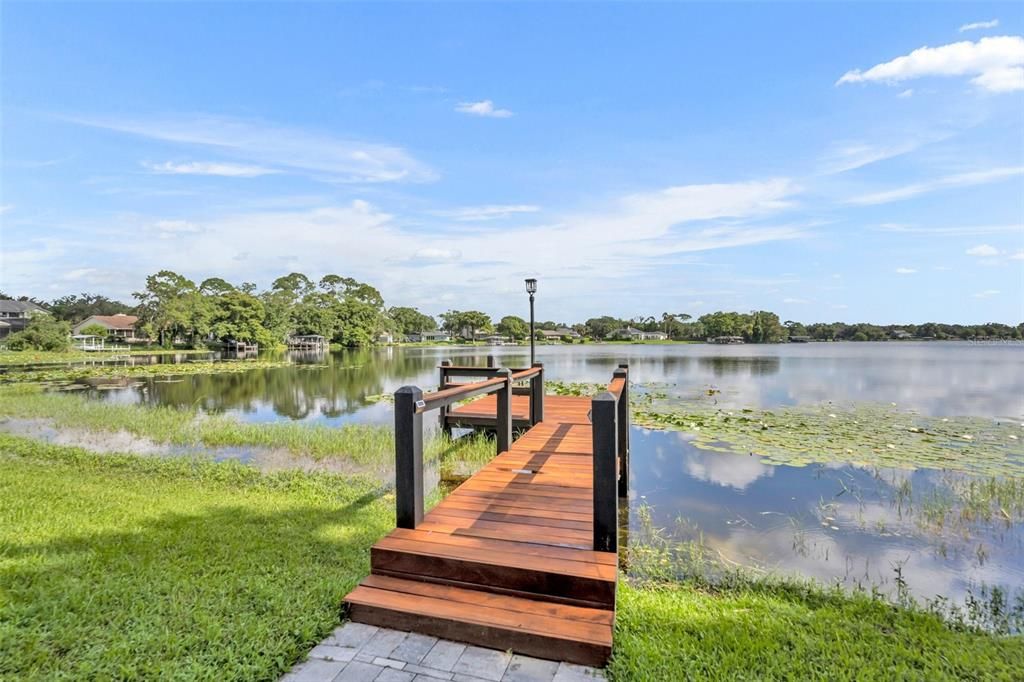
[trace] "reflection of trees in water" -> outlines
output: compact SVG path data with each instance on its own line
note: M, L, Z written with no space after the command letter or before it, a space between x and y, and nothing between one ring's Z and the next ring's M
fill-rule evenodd
M180 382L170 383L153 380L148 381L144 392L140 392L140 402L181 407L198 407L205 411L217 412L231 409L252 412L265 405L270 405L275 413L294 419L302 419L318 413L329 418L353 412L366 405L366 396L382 393L386 384L421 375L436 366L435 358L397 353L385 358L371 350L348 350L325 354L320 361L326 363L328 367L318 367L300 364L270 369L254 370L250 372L184 376Z
M715 356L713 357L698 357L697 361L700 367L710 371L716 376L723 376L739 374L754 376L763 376L776 374L780 371L781 361L779 357L766 356L762 357L741 357Z

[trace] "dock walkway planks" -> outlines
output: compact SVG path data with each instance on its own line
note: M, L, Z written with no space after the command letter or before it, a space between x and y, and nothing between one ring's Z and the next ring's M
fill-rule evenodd
M416 529L396 529L372 546L371 575L346 597L353 621L418 632L529 655L590 665L604 665L611 651L617 575L617 553L593 551L593 460L589 397L545 396L544 418L426 514ZM451 410L449 416L494 421L497 399L491 394ZM528 420L528 396L512 396L513 419Z

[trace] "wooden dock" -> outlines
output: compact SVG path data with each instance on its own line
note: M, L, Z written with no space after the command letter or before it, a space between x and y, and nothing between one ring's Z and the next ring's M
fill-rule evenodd
M537 383L543 384L542 370L529 377L534 382L528 395L513 395L513 382L532 370L491 370L496 377L418 396L414 387L396 392L398 527L371 549L371 574L345 598L353 621L417 632L523 654L590 665L603 665L611 653L618 565L617 538L618 499L623 471L628 471L628 440L618 437L628 426L628 407L625 421L619 421L620 406L629 406L626 370L620 369L606 392L594 398L537 395ZM417 416L434 407L442 408L442 421L496 427L500 444L513 422L527 422L528 430L500 451L494 459L425 515L405 498L415 498L415 486L403 486L403 417L406 403ZM445 410L461 394L485 391L493 385L499 388L472 402ZM535 402L543 402L542 415L532 409ZM403 391L413 394L403 401Z

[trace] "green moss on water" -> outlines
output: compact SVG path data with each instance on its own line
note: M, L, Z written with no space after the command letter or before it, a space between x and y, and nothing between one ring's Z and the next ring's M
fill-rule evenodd
M654 399L635 404L633 415L634 423L655 428L670 428L690 433L694 446L708 450L758 456L768 463L800 466L812 463L844 462L863 466L943 469L985 476L1024 476L1024 428L1020 422L969 417L931 417L876 403L782 407L772 410L725 410L690 402L675 403Z
M272 369L283 367L296 367L301 370L322 369L325 365L303 365L295 366L285 361L237 360L224 360L118 366L110 364L20 369L12 368L0 377L2 383L33 383L64 384L93 379L116 379L164 376L169 377L234 373Z

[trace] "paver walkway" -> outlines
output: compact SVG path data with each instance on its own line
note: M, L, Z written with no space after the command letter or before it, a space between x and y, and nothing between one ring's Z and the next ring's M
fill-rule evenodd
M604 677L601 670L565 663L561 663L477 647L424 635L399 631L349 621L340 627L310 652L308 660L295 666L280 682L436 682L441 679L456 682L585 682Z

